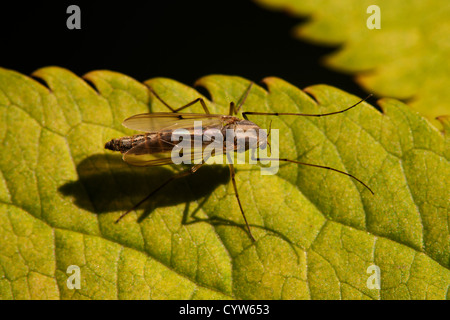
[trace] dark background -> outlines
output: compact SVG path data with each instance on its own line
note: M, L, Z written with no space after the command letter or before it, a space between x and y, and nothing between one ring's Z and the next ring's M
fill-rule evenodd
M56 65L69 69L78 75L97 69L109 69L126 74L140 81L159 76L169 77L189 85L202 76L215 73L241 76L257 82L268 76L280 77L301 88L314 84L326 83L360 96L366 96L365 92L356 85L351 77L328 69L321 65L320 58L337 48L321 47L294 39L291 33L292 28L303 20L284 13L265 10L249 0L166 0L106 2L107 1L44 1L4 3L0 4L0 66L28 74L41 67ZM81 30L67 30L67 6L77 4L81 10Z

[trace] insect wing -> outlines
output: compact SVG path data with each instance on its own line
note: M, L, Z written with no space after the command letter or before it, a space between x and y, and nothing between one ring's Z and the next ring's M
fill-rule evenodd
M135 146L126 152L123 156L123 160L132 165L137 166L156 166L169 164L173 164L172 156L172 152L177 143L172 142L168 138L171 134L167 132L166 134L151 138ZM204 146L203 145L199 148L195 148L193 145L190 151L191 164L196 160L202 160ZM176 152L174 156L180 156Z
M171 157L170 158L171 153L169 152L164 152L166 153L149 154L141 155L131 154L125 153L123 156L123 160L131 165L136 166L155 166L171 164L173 163Z
M162 165L173 164L172 155L172 150L161 151L156 153L140 153L139 146L130 150L123 155L123 160L128 163L135 166L158 166ZM201 160L203 157L203 150L201 149L199 150L192 150L191 155L191 163L195 163L194 160ZM137 148L139 150L133 150Z
M138 114L126 119L122 124L129 129L151 133L168 130L173 130L181 128L194 128L194 121L202 121L202 127L221 127L223 122L223 115L203 114L179 113L163 113L150 113Z

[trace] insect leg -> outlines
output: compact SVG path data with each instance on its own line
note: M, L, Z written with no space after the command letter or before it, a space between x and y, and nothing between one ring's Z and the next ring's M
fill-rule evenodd
M253 81L252 83L251 81L248 87L244 93L239 100L237 104L237 109L235 110L235 114L237 114L246 100L253 85Z
M297 113L293 113L263 112L243 112L242 114L244 119L248 120L247 115L267 115L276 116L287 115L302 116L319 117L332 115L342 113L351 109L355 107L372 96L373 96L371 93L370 95L351 106L347 108L342 110L329 113L317 114L309 114Z
M237 113L236 109L235 104L234 102L230 102L229 111L229 115L232 116L236 114L237 114Z
M206 105L206 104L203 99L204 98L198 98L181 107L174 109L176 108L173 108L162 99L151 87L148 87L150 91L154 94L156 98L173 112L178 112L188 107L193 105L198 102L201 104L206 114L210 114L209 110Z
M354 176L346 172L333 168L327 166L323 166L314 164L306 163L294 160L287 159L283 159L261 158L251 158L255 161L278 161L287 162L308 166L331 170L348 176L359 182L361 184L366 188L374 195L374 192L363 182Z
M230 116L237 115L240 109L244 103L250 91L253 84L253 82L251 82L246 90L239 100L238 103L238 107L235 106L237 105L233 102L230 102L229 110L229 114Z
M173 176L160 185L160 186L151 192L150 194L140 201L130 209L121 215L115 222L116 223L117 223L129 213L137 208L146 201L151 198L154 194L160 190L165 186L176 179L184 177L194 173L206 162L204 161L200 164L198 164L193 166L188 170L179 173Z
M206 114L210 114L210 112L205 103L203 99L204 98L197 98L191 102L181 107L174 110L173 112L178 112L198 102L201 104Z
M235 178L235 173L234 166L231 164L229 164L230 174L235 192L236 197L243 217L248 230L250 236L253 241L256 241L251 232L250 227L248 223L242 207L238 192L236 183Z

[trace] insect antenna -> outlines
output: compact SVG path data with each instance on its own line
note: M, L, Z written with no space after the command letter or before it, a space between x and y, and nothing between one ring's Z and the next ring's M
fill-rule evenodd
M328 113L316 114L295 113L288 113L268 112L243 112L242 115L244 119L248 120L247 115L267 115L276 116L287 115L302 116L319 117L332 115L342 113L351 109L357 106L368 99L373 96L373 94L369 94L366 98L363 99L351 106L345 109L338 111Z
M326 166L319 165L301 162L296 160L292 160L283 158L274 158L276 159L268 158L253 158L253 160L258 161L280 161L293 163L308 166L325 169L331 170L345 175L350 177L358 182L371 192L372 196L374 193L370 187L359 179L352 175L346 172L333 168Z
M342 113L351 109L357 106L368 99L374 95L370 94L365 98L351 106L345 109L338 111L328 113L316 114L292 113L281 113L275 112L277 113L261 112L242 112L244 119L248 120L247 115L267 115L278 116L285 115L304 116L319 117L332 115ZM293 163L308 166L330 170L343 174L350 177L360 183L374 195L374 193L371 188L359 179L352 175L346 172L333 168L327 166L323 166L314 164L306 163L294 160L287 159L257 158L256 159L252 157L256 161L280 161ZM270 145L268 139L268 143L270 147Z

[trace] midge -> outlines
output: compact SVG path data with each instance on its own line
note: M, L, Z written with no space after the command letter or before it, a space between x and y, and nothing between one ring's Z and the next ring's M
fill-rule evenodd
M202 98L198 98L187 104L175 109L168 105L153 89L149 88L156 98L172 112L165 112L138 114L124 120L123 126L144 133L112 140L105 144L106 149L122 152L124 162L137 166L155 166L173 164L171 155L173 150L177 145L172 138L172 134L179 129L189 130L194 142L196 135L203 135L209 129L215 129L223 133L223 155L227 152L227 146L231 145L234 152L244 152L250 149L265 148L268 142L267 135L259 135L255 138L253 143L245 143L244 147L238 148L237 137L243 132L251 130L259 134L262 129L256 124L248 120L248 115L284 116L284 115L318 117L327 116L342 113L351 109L368 99L372 95L345 109L336 112L317 114L260 112L242 112L243 119L236 117L250 92L253 83L250 84L237 104L231 102L229 108L229 115L211 114ZM187 170L179 173L166 180L132 208L124 213L117 219L116 223L130 212L137 208L165 186L176 179L195 173L209 159L201 152L212 142L202 139L200 150L194 148L190 157L198 162ZM363 182L351 174L330 167L282 158L264 158L251 156L253 161L275 161L292 163L330 170L343 174L359 182L373 194L372 190ZM255 241L243 209L238 193L235 178L234 164L228 163L229 169L232 182L239 207L247 228L249 236ZM179 112L199 102L204 110L205 114ZM194 121L202 121L202 132L194 131ZM232 141L226 141L227 137L225 132L231 130L236 133Z

